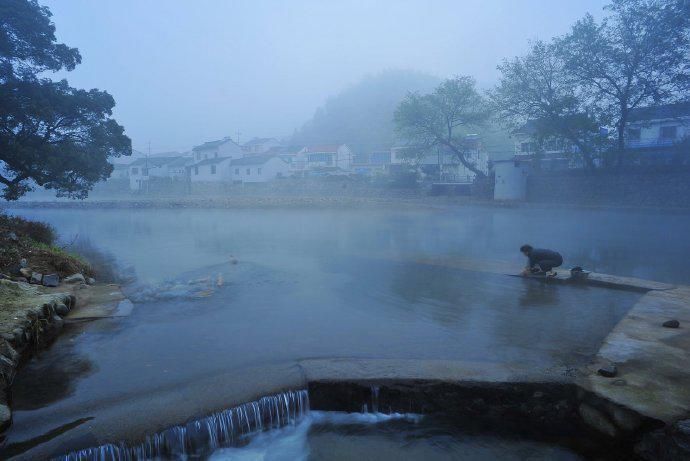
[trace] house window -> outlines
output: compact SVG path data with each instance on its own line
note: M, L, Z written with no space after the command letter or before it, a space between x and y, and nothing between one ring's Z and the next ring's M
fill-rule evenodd
M199 174L199 170L197 166L195 166L194 169L194 174L197 175Z
M237 168L235 170L235 175L239 175L240 174L240 170L241 169Z
M262 168L257 168L257 175L261 175L262 171Z
M522 142L520 145L520 152L526 154L527 154L531 153L535 151L535 143L531 142Z
M131 170L131 173L134 175L138 175L139 169L137 167L133 167Z
M629 141L639 141L641 137L641 129L639 128L629 128L627 131Z
M211 174L216 174L216 165L211 165Z
M246 175L250 175L250 170L251 172L250 168L247 168L246 171Z
M675 140L677 136L677 126L666 126L660 128L660 138L664 140Z

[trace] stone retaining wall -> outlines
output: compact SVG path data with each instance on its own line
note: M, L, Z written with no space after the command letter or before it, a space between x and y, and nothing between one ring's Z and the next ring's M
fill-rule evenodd
M626 206L635 207L686 208L690 207L690 170L686 167L672 168L651 167L643 169L635 169L591 172L580 170L552 172L532 172L528 178L527 191L528 202L595 206Z
M20 307L13 312L13 316L3 322L0 326L0 431L5 430L11 423L11 411L9 407L9 391L17 369L21 362L27 359L38 349L45 346L58 335L64 323L63 318L75 305L76 301L73 295L65 293L56 293L37 296L34 307ZM3 279L1 283L16 284Z

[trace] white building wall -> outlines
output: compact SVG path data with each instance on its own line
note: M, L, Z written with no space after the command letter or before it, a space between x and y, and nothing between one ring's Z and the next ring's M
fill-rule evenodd
M525 200L527 193L528 163L515 161L497 161L494 165L495 178L494 195L494 200Z
M279 177L286 177L289 173L289 165L279 157L268 159L265 163L257 165L231 165L231 176L233 181L238 182L254 183L271 181Z
M190 170L190 178L192 182L215 182L230 181L231 179L230 167L231 159L229 158L225 160L217 163L197 166L193 165ZM213 168L215 165L215 173L213 173Z

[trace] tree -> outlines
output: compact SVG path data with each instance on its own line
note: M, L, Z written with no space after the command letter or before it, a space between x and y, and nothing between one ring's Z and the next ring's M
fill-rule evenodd
M444 148L453 153L464 166L476 174L478 178L484 178L486 174L468 159L464 145L464 134L462 128L477 128L487 121L490 114L485 100L476 90L474 80L470 77L457 77L443 82L430 94L409 93L395 111L394 119L399 135L412 145L426 151L433 148Z
M498 118L514 130L528 125L534 130L538 145L549 139L565 140L578 148L578 152L587 168L594 168L594 161L596 140L599 136L599 126L578 94L577 86L565 71L563 60L557 55L555 45L537 41L526 56L505 61L497 67L501 74L499 84L490 94Z
M50 21L51 13L46 7L41 7L36 0L1 0L0 5L0 182L3 186L2 195L6 200L16 200L36 185L55 190L57 195L83 199L95 183L108 178L112 170L107 158L131 154L131 141L124 133L124 128L111 118L115 100L106 92L94 89L86 91L70 87L65 79L57 82L41 76L46 71L72 70L82 61L78 50L56 42L55 27Z
M616 164L621 165L625 143L625 131L631 110L637 107L668 102L687 96L687 61L690 50L688 36L688 18L678 14L684 3L659 0L614 0L607 8L612 13L598 25L590 14L578 21L569 34L558 40L558 50L565 63L564 69L574 77L594 107L598 109L600 117L616 128L617 155Z

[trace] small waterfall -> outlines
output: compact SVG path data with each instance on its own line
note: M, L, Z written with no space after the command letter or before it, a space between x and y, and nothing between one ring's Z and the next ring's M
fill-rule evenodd
M372 410L375 414L379 412L379 397L380 387L378 386L373 385L372 387L371 385L372 405Z
M183 425L175 426L153 435L147 436L143 443L132 445L122 443L112 443L77 451L53 459L61 461L123 461L159 458L182 458L192 455L204 454L223 446L234 446L245 436L249 434L282 427L296 423L309 413L309 399L307 390L285 392L270 396L210 415Z

